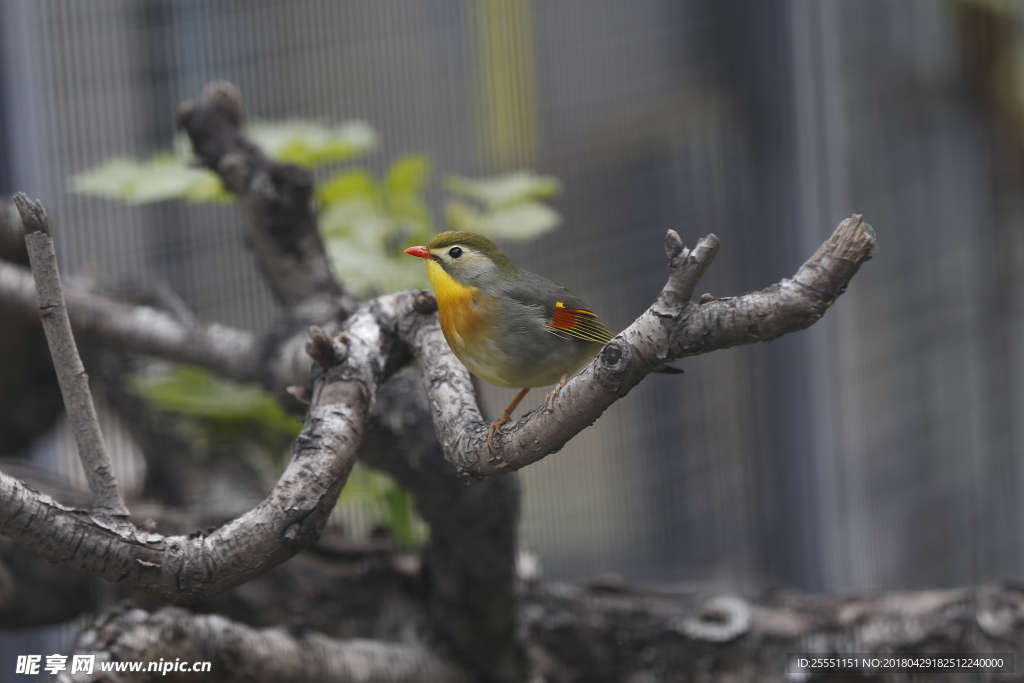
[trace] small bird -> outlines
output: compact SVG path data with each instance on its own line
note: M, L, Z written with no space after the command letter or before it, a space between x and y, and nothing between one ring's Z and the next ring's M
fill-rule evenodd
M512 413L531 388L556 385L545 401L548 411L568 378L599 352L614 335L581 300L566 289L539 275L522 270L490 239L470 232L449 231L438 234L427 246L409 247L405 253L426 259L428 274L436 296L441 329L453 353L473 374L498 387L522 389L499 418L492 422L488 431L488 444L494 452L494 434L511 419Z

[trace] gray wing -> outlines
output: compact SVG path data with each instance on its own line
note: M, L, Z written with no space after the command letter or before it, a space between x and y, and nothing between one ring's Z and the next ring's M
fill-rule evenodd
M542 309L546 330L557 336L567 338L572 337L590 342L607 343L614 335L597 317L584 302L565 288L533 273L521 271L520 276L506 284L502 292L506 299L525 307Z

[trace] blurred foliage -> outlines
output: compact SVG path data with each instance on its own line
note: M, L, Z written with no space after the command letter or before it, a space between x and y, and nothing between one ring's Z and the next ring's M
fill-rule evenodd
M242 385L222 379L208 370L183 364L152 366L147 374L133 376L131 389L156 408L179 417L184 423L186 433L199 449L234 448L243 442L256 446L278 462L280 472L284 468L289 446L302 429L301 422L284 411L272 395L253 385ZM411 495L386 474L357 461L339 498L339 506L361 506L370 525L387 528L403 547L425 541L427 527L416 516Z
M140 204L177 199L184 199L191 202L232 201L234 197L225 190L218 177L209 170L188 165L172 152L163 151L155 154L147 161L142 162L124 157L114 157L87 171L73 177L71 181L71 191L114 199L130 204Z
M427 287L426 269L403 253L404 246L427 243L434 233L431 216L422 195L431 169L427 157L411 155L396 160L379 180L363 169L345 169L331 176L318 187L317 194L321 206L320 227L335 272L350 288L362 294Z
M347 167L328 175L317 187L321 231L336 273L352 291L365 295L428 286L424 264L403 254L405 246L428 243L436 231L425 196L430 187L431 160L421 155L410 155L397 158L379 179L366 169ZM452 174L445 179L444 190L451 196L443 203L446 229L467 230L505 241L533 240L560 225L560 215L545 202L561 192L558 180L523 170L490 178L472 179ZM160 151L144 161L117 156L71 178L71 190L136 205L177 199L195 203L234 200L214 173L193 163L187 138L182 133L176 137L173 151ZM245 131L270 157L311 169L353 161L378 148L378 136L371 126L363 122L347 122L331 128L314 122L293 120L282 122L253 122Z
M242 385L221 378L205 369L183 364L151 364L145 374L137 374L132 378L131 389L157 409L189 419L190 436L201 447L207 449L241 441L255 442L275 453L280 453L301 431L302 425L295 417L285 412L273 396L254 385Z
M559 214L543 201L560 193L562 185L555 179L523 171L519 171L489 179L477 180L451 174L446 180L445 187L451 193L464 198L450 200L445 207L447 221L452 229L476 232L500 240L529 240L540 236L558 226L561 220ZM463 199L476 200L477 207Z
M429 286L423 263L402 253L407 245L428 243L437 231L425 195L430 189L431 161L424 155L409 155L396 158L379 178L365 168L345 167L328 174L316 187L320 209L319 226L336 274L351 290L363 295ZM134 378L134 390L155 407L187 421L195 441L205 448L243 442L256 445L270 454L281 454L300 431L301 424L281 408L275 398L257 387L234 384L197 367L177 365ZM562 190L558 180L522 170L508 174L478 180L450 174L444 181L444 215L447 229L475 231L501 241L531 240L557 227L562 218L545 202ZM191 203L234 201L213 172L194 163L187 138L179 133L171 150L157 152L144 162L124 157L112 158L71 178L71 190L133 205L181 199ZM349 122L331 128L311 121L253 122L245 131L270 157L309 169L350 162L378 148L378 135L366 122ZM385 526L403 546L423 541L427 529L414 513L411 495L386 475L357 462L339 500L340 508L359 507L372 525Z
M342 513L350 506L358 508L365 513L367 529L371 534L375 527L385 527L402 547L408 547L423 543L427 537L427 526L415 513L412 495L405 489L400 486L388 475L357 460L339 499L339 507Z
M292 120L281 122L253 122L246 127L246 134L263 149L268 156L283 162L292 163L307 169L311 169L328 164L344 162L360 157L376 149L378 145L377 132L368 124L361 121L346 122L331 128L310 121Z

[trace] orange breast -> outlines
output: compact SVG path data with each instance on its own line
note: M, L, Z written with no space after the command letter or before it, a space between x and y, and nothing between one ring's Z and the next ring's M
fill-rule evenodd
M475 343L479 335L486 327L489 306L477 287L462 285L447 275L439 265L434 262L428 262L428 273L435 291L438 305L439 321L443 332L452 349L461 359Z
M470 296L442 301L439 297L438 304L439 322L445 336L456 355L461 356L474 346L479 336L486 328L486 306L482 303L478 290Z

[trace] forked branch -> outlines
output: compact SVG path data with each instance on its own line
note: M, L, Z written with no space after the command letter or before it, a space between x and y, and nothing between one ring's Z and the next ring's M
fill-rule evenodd
M669 261L669 279L657 300L636 321L606 345L599 355L564 387L553 404L553 413L541 408L533 410L496 438L497 452L491 453L486 437L488 423L482 419L467 369L451 354L434 314L411 317L399 329L400 336L412 347L422 369L424 386L430 396L435 426L447 457L464 477L481 478L517 470L561 449L567 441L592 423L654 368L675 359L739 345L771 340L805 328L816 322L840 295L860 266L872 256L877 246L873 230L857 214L842 222L831 237L792 277L760 291L723 299L704 296L699 304L689 299L720 246L714 234L700 240L693 250L687 249L674 231L669 232L665 243Z

